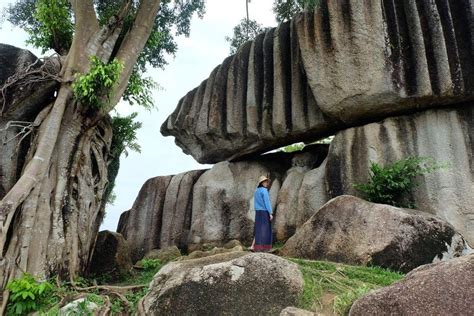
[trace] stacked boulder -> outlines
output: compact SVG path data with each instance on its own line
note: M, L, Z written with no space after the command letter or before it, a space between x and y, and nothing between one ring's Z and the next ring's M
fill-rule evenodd
M309 222L322 221L323 205L333 198L343 195L359 195L352 185L367 182L370 161L385 165L410 156L430 157L449 166L418 178L419 186L410 193L420 211L395 210L378 206L367 207L360 199L356 204L361 208L381 209L381 213L371 212L357 213L361 223L373 221L378 215L388 220L395 211L410 232L426 227L428 234L439 236L436 241L413 237L420 244L438 244L428 257L414 263L393 263L396 269L407 271L450 250L458 255L465 242L474 245L474 74L474 11L470 0L416 1L343 1L323 0L315 12L305 12L243 45L236 54L227 58L198 87L186 94L161 128L162 134L175 136L177 145L201 163L217 163L209 170L151 179L144 185L132 209L122 214L118 230L126 237L137 259L151 249L172 246L192 250L207 244L220 245L232 239L250 243L253 231L252 197L258 177L263 174L273 179L270 194L275 211L274 228L276 240L285 241L305 230ZM303 152L260 154L296 142L311 142L334 134L330 147L323 145L309 146ZM377 261L374 252L366 252L365 263Z

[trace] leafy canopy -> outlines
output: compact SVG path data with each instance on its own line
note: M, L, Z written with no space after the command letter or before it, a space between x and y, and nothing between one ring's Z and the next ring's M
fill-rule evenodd
M267 28L262 25L255 20L250 19L248 13L248 4L251 0L245 0L247 7L247 17L241 20L238 25L234 27L232 37L225 36L226 41L230 42L230 53L235 54L240 46L246 42L255 39L257 35L265 31ZM277 22L280 23L288 21L296 14L301 12L304 10L314 10L319 5L321 0L274 0L273 5L273 11Z
M177 50L175 37L181 35L189 36L190 32L190 25L191 19L195 13L201 18L205 12L205 0L162 0L160 12L155 19L151 34L135 65L133 75L129 81L129 85L124 93L123 98L131 103L136 103L149 109L153 107L153 102L150 91L157 86L149 77L143 77L147 67L162 68L167 65L169 56L174 56ZM6 8L6 17L9 22L26 30L29 35L28 42L44 51L53 50L62 55L67 54L71 44L74 29L72 9L68 0L18 0ZM116 14L123 1L111 0L94 0L94 4L99 23L103 26ZM127 32L131 29L138 7L139 1L132 1L132 7L124 22L124 26L117 42L117 47L119 47ZM111 60L116 56L112 55Z
M275 17L278 23L285 22L291 20L294 15L305 10L313 10L319 5L321 0L275 0L273 4L273 12L275 13Z

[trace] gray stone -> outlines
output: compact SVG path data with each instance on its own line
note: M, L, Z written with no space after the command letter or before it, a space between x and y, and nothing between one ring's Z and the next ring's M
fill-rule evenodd
M474 243L474 177L474 103L469 103L456 108L424 111L413 115L390 118L383 121L345 130L337 133L331 145L327 160L326 175L327 192L330 198L345 194L360 195L354 188L353 184L366 182L369 175L370 162L372 161L384 166L400 159L414 156L431 158L438 163L446 163L448 167L417 177L419 186L412 191L411 196L417 209L436 215L450 223L466 240L472 247Z
M240 252L244 251L243 247L241 245L237 245L232 248L225 248L214 247L213 249L205 251L199 250L194 251L190 253L187 257L183 258L183 260L193 259L202 258L224 253L236 252Z
M135 262L139 260L149 251L153 249L161 249L174 246L182 248L186 248L191 223L191 219L193 188L195 182L205 170L195 170L173 176L167 176L157 177L147 180L141 189L134 203L132 209L122 214L117 229L127 240L132 250L132 258Z
M24 134L18 134L23 130L23 126L11 126L11 121L33 122L39 113L50 104L54 97L55 90L57 89L58 83L50 78L43 80L37 80L32 83L28 83L27 80L20 80L15 83L10 83L9 87L5 89L4 94L0 94L0 142L2 150L0 156L0 199L13 187L22 171L24 163L29 147L29 141L30 137L26 137L20 144L20 140ZM54 74L59 72L59 64L56 58L50 58L44 63L41 61L29 51L5 44L0 44L0 87L4 85L11 76L24 71L29 68L33 70L43 66L49 71ZM26 79L31 78L27 76Z
M158 177L147 180L141 189L131 209L122 214L119 222L117 232L121 233L127 241L130 247L132 260L135 262L141 259L147 251L154 249L160 248L159 237L161 234L163 208L166 190L173 176L165 176L163 177Z
M297 153L293 156L292 163L292 167L286 172L286 176L281 188L278 193L277 206L275 213L274 225L274 230L277 240L286 240L293 235L296 230L299 217L304 217L304 215L300 215L298 211L299 198L299 194L305 174L314 167L317 162L317 157L308 152L304 153Z
M298 141L315 140L347 128L393 116L436 107L453 106L474 99L474 51L472 47L474 13L470 0L439 2L356 1L335 2L324 0L314 12L305 12L257 37L253 42L244 44L235 55L228 57L218 69L213 71L209 79L190 92L180 101L176 110L164 123L161 130L162 134L175 136L177 145L200 162L214 163L260 153Z
M130 255L130 249L126 241L121 234L113 232L107 231L99 231L90 264L89 273L95 276L107 275L112 279L118 279L129 272L132 267L132 261Z
M442 258L444 253L448 251L448 244L456 250L456 256L460 256L466 248L465 243L455 231L453 227L444 221L429 214L418 211L398 208L388 205L371 203L352 196L340 196L329 201L300 228L288 241L278 253L283 256L332 261L360 265L375 265L400 271L407 272L421 265L433 262L434 258Z
M298 308L294 307L287 307L281 311L280 316L314 316L315 314L313 312Z
M474 303L472 299L474 295L474 254L469 255L444 262L422 266L409 273L404 279L389 286L368 294L355 302L351 308L349 315L355 316L360 315L462 315L471 315L474 308Z
M171 246L163 249L154 249L146 253L143 259L157 259L164 263L174 260L180 257L181 257L181 253L179 249L175 246Z
M296 304L303 289L303 279L297 265L277 256L266 254L250 254L243 252L232 252L232 253L217 255L205 258L170 263L161 269L150 285L150 292L139 302L141 315L185 315L189 314L200 315L255 315L259 314L272 315L278 315L283 308Z

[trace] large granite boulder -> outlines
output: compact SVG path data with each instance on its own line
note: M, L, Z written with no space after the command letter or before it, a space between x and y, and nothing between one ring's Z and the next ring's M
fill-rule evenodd
M23 130L27 125L20 122L34 122L37 116L54 98L54 94L58 85L56 81L41 74L24 75L27 70L36 71L42 66L45 71L55 74L59 72L60 67L57 58L49 58L45 62L41 61L29 51L5 44L0 44L0 87L5 87L0 96L0 143L2 149L0 155L0 199L12 188L21 173L29 147L29 138L25 133L28 129ZM18 80L11 79L16 73ZM24 135L27 138L20 142Z
M414 156L429 157L440 163L447 163L448 167L418 177L419 186L412 191L412 197L417 209L436 215L450 223L466 240L473 247L474 241L474 103L470 102L453 109L430 110L406 116L388 118L383 121L345 130L337 133L331 144L326 164L325 187L330 198L345 194L352 195L360 195L353 187L353 183L365 183L369 175L370 161L376 162L383 166L403 158Z
M474 308L474 303L472 299L474 295L474 254L472 254L444 262L426 265L418 268L409 273L404 279L392 285L368 294L355 302L351 308L349 315L355 316L380 315L471 315Z
M313 215L288 241L279 252L283 256L332 261L360 265L375 265L400 271L407 272L421 265L433 262L433 260L443 258L448 251L452 252L451 256L458 256L462 254L466 247L464 242L451 225L429 214L414 210L403 209L381 204L374 204L352 196L341 196L331 200Z
M132 261L130 255L130 249L126 241L121 234L109 231L108 230L99 232L97 238L92 257L89 268L89 273L95 276L101 276L106 275L113 279L118 279L130 271L132 267Z
M177 145L200 162L213 163L262 152L298 141L314 140L346 128L392 116L434 107L455 105L474 98L474 46L474 12L471 0L420 1L350 0L345 1L323 0L315 11L302 13L291 21L269 30L242 46L235 55L229 57L213 70L208 79L181 99L176 109L162 125L161 134L175 136Z
M222 162L215 165L208 171L201 176L194 186L191 228L188 247L190 251L199 248L199 245L205 243L219 245L233 239L237 239L249 244L252 240L253 236L254 218L253 195L257 185L259 175L268 175L272 180L270 196L273 208L276 206L277 194L280 189L283 175L279 172L286 169L284 163L276 161L241 161L239 162Z
M183 248L187 243L191 222L191 218L193 190L194 183L205 170L196 170L172 176L163 176L150 179L143 185L131 209L121 215L117 231L123 235L128 242L132 251L132 258L134 262L141 259L147 252L153 249L157 249L166 248L170 246L177 246Z
M310 205L313 200L321 197L321 193L316 190L309 194L307 204L300 207L300 200L307 197L300 197L300 192L307 173L321 164L321 163L327 155L326 151L322 150L319 156L310 152L294 153L292 160L292 167L288 169L281 187L278 193L277 204L274 218L274 231L277 240L284 241L293 235L297 228L308 219L312 215L311 211L320 208L318 207L314 208L314 205ZM324 199L321 205L325 203ZM325 147L321 147L323 150Z
M296 304L303 289L303 279L297 265L277 256L266 254L251 254L243 252L234 252L204 258L170 263L162 268L151 283L149 293L139 302L142 315L279 315L280 311L286 307Z

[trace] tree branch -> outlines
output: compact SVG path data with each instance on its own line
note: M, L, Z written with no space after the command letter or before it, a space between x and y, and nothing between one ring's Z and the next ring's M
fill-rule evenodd
M154 26L154 22L159 10L160 4L160 0L141 0L139 8L132 27L125 37L117 53L116 58L123 63L124 67L120 80L112 95L109 105L104 111L106 113L113 109L120 99L126 88L134 66L139 56L146 44Z

